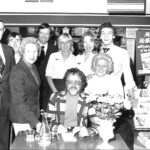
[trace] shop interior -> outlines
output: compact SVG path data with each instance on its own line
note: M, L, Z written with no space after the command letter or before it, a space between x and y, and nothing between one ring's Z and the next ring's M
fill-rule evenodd
M100 45L99 34L99 26L104 22L111 22L115 26L116 30L116 36L114 40L115 44L127 50L129 54L130 58L130 64L134 79L136 83L138 89L143 89L144 93L145 85L144 87L145 74L138 74L137 69L137 61L136 57L138 48L137 49L138 42L137 35L139 31L144 31L150 32L150 0L137 0L136 2L133 0L124 2L115 0L108 0L108 8L107 13L67 13L37 13L26 13L28 12L22 13L0 13L0 18L6 22L6 30L4 34L2 39L3 43L7 43L6 36L12 31L21 33L22 37L30 36L37 37L37 33L38 25L45 22L49 23L52 29L51 34L51 41L57 46L57 39L63 32L63 30L67 30L74 40L74 55L78 55L78 44L84 32L88 30L92 31L95 35L96 39L95 44ZM112 7L118 5L123 6L126 2L126 6L121 10ZM146 96L146 100L148 104L147 110L150 111L150 102ZM139 130L149 131L147 132L149 133L150 126ZM128 9L128 6L134 5L135 5L134 9ZM141 148L146 149L145 146L139 147L137 145L137 149ZM142 9L138 9L142 5ZM146 45L150 45L150 41ZM148 136L150 142L150 134ZM148 38L150 39L150 35ZM137 5L137 9L136 8Z

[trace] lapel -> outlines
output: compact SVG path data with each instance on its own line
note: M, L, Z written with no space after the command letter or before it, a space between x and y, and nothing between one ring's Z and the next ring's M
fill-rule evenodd
M10 72L9 71L11 70L10 66L11 68L13 64L11 64L12 59L11 61L10 57L11 59L10 54L8 49L7 51L7 47L4 47L6 46L2 44L2 49L4 54L5 60L5 66L4 70L2 74L2 80L4 80Z
M46 57L49 58L50 54L54 52L58 52L57 51L56 45L55 47L49 40L48 45L46 53Z
M30 71L28 67L22 59L21 58L20 62L19 62L22 68L27 74L27 76L29 76L32 81L38 86L40 86L40 79L39 74L37 70L37 67L36 69L37 73L36 71L38 82L37 84L37 82ZM38 83L39 83L39 84L38 85Z
M51 52L51 47L49 43L48 44L48 45L45 57L46 57L46 61L49 57Z
M34 63L35 71L36 71L36 77L37 77L38 83L37 83L37 81L35 80L39 87L41 84L40 76L38 70L35 64ZM38 83L39 83L39 84Z

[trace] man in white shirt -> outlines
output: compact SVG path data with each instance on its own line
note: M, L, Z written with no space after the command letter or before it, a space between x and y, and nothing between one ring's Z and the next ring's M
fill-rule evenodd
M136 86L135 82L134 81L130 66L130 59L127 51L124 49L115 45L114 46L113 40L115 37L115 30L113 26L108 22L109 23L105 23L100 26L100 38L102 42L102 44L100 52L103 52L108 54L112 57L114 64L114 75L121 79L121 76L124 75L125 87L124 86L126 96L128 96L131 100L134 99L134 89Z
M100 38L102 42L102 47L101 45L100 53L106 53L111 56L112 59L114 63L114 71L112 74L119 78L121 80L122 73L124 75L125 85L125 93L128 97L131 102L131 105L135 105L134 89L136 86L136 85L133 79L132 73L130 67L130 61L129 56L126 50L114 45L113 40L115 37L115 30L111 23L110 22L106 23L103 23L100 27ZM123 119L125 119L125 123L121 120L116 122L116 130L122 137L128 146L130 150L133 150L134 140L134 136L132 128L130 122L131 122L130 118L134 117L133 116L133 113L131 110L130 115L132 117L128 118L128 117ZM123 123L119 123L120 122L121 122ZM126 117L125 115L124 117ZM121 124L121 126L119 125ZM127 123L128 122L130 123Z

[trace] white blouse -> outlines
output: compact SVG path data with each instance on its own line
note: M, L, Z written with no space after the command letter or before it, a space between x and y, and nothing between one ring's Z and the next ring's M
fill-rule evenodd
M111 95L121 95L123 98L123 87L121 82L120 79L119 79L113 75L106 75L103 77L99 77L95 75L94 74L93 78L92 78L88 80L88 84L85 90L86 93L93 94L104 94L109 93Z
M95 54L91 53L91 54L88 59L85 60L85 55L83 54L81 55L77 55L76 58L77 68L84 72L86 76L90 74L93 74L93 71L91 69L91 65L92 59Z
M63 79L64 75L66 71L66 70L77 66L76 65L75 57L71 52L70 55L65 61L63 60L61 52L56 52L54 53L53 53L50 55L46 69L46 76L51 76L53 80L54 79Z

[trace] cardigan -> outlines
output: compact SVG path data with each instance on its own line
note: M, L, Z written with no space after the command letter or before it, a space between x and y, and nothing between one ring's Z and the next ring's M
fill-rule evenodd
M84 126L88 128L88 131L90 135L97 134L98 132L97 128L98 126L95 122L95 118L97 118L96 114L93 107L91 107L92 105L86 101L87 97L86 94L82 93L81 93L78 100L77 113L77 126ZM63 126L64 122L65 112L66 96L66 92L65 91L61 91L61 92L52 93L48 104L47 113L50 113L51 115L51 130L57 132L58 127L61 123ZM89 125L89 120L91 123L91 125Z

